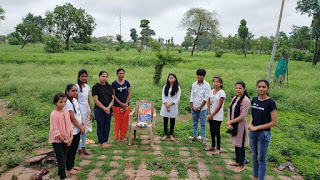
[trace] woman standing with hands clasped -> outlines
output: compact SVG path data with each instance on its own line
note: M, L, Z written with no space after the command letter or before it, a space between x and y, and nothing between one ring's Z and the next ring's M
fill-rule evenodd
M264 180L266 172L267 166L266 162L267 160L267 152L270 140L271 140L271 127L276 126L278 121L277 117L276 106L275 101L270 98L268 94L269 88L269 82L263 79L257 81L256 89L258 93L258 97L254 97L251 102L252 106L252 113L249 124L248 128L250 131L250 145L252 154L253 168L253 179L258 180Z
M233 97L228 113L228 119L227 124L228 130L227 132L231 134L233 144L235 147L236 158L236 162L229 163L229 165L234 166L239 166L234 169L235 172L240 172L244 170L244 165L245 153L244 142L245 140L248 145L248 141L247 124L246 118L250 105L250 101L248 93L247 94L245 83L242 81L240 81L235 84L235 91L237 94L237 96Z
M163 88L162 93L162 105L160 113L161 116L163 116L164 124L164 134L165 134L162 140L164 140L168 137L167 128L169 119L170 117L170 140L174 141L173 134L175 122L175 118L177 117L178 113L178 102L180 99L181 91L176 75L172 73L168 74L167 83Z
M110 127L110 123L112 115L112 108L111 110L114 101L114 97L111 85L107 82L108 77L108 73L105 71L100 71L99 76L99 82L96 83L92 88L92 95L95 103L94 112L97 123L97 131L98 141L101 145L102 147L107 148L111 145L107 144L109 136Z

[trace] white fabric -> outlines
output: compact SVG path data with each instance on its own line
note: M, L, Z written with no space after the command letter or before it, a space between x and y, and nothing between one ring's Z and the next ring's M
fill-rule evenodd
M88 99L90 88L86 83L84 88L83 86L82 88L82 92L80 91L80 87L77 83L76 85L78 90L78 102L80 106L80 110L85 122L86 126L86 132L92 132L92 119L90 119L90 116L91 110L88 103Z
M73 111L74 115L78 122L81 127L82 124L81 113L78 101L76 100L78 99L73 98L73 104L73 105L72 105L72 104L69 99L68 99L65 107L63 108L69 112L70 110ZM79 130L72 122L73 131L73 135L75 135L79 133L80 132L80 128ZM75 108L76 112L75 114L73 106L74 104L74 106Z
M217 108L219 106L220 98L223 97L225 101L226 96L225 92L222 89L220 90L215 94L213 94L213 91L215 90L211 90L209 94L210 102L210 113L212 114ZM224 112L223 110L224 104L224 100L222 106L220 109L213 117L213 120L222 121L223 121L223 116Z
M165 87L164 85L162 92L162 105L160 113L161 116L166 117L173 118L177 117L178 113L178 101L180 100L181 92L180 86L178 87L178 91L176 92L174 96L169 95L171 94L172 88L169 88L168 96L165 96ZM166 107L165 106L165 102L169 104L173 102L175 103L171 106L170 107L170 112L168 112Z
M208 101L208 97L211 87L207 81L203 80L203 83L199 85L198 81L194 82L192 85L191 93L190 102L193 102L193 107L196 109L200 107L203 101ZM207 105L205 104L202 108L201 110L205 110L207 109Z

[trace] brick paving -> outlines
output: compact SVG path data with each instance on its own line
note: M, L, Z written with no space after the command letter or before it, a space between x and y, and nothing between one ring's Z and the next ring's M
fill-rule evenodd
M164 141L160 140L161 136L154 139L160 141L159 143L155 142L154 146L150 146L150 135L141 135L139 140L136 145L128 146L128 149L118 149L114 146L111 150L105 149L99 152L103 155L88 157L90 158L79 160L79 166L82 167L89 165L93 160L95 168L88 171L87 178L91 180L101 179L106 180L118 178L119 172L121 177L130 180L144 180L151 179L151 177L161 177L173 180L178 179L188 179L193 180L208 179L209 175L211 177L217 176L224 178L226 174L222 173L225 169L234 170L235 166L229 166L228 163L233 162L232 158L234 155L234 148L227 147L227 150L221 147L221 152L219 156L212 156L213 151L204 151L200 145L194 144L184 144L182 139L180 147L178 142ZM18 179L30 179L31 176L39 172L39 171L20 165L4 173L0 177L0 179L11 179L13 174L18 175ZM290 177L285 175L282 171L278 171L276 167L271 168L278 174L276 175L266 175L267 180L279 179L284 180L301 180L304 178L296 173ZM165 170L166 165L158 167L147 167L146 161L150 162L148 158L154 158L150 161L165 162L169 162L172 170L170 171ZM236 179L241 179L243 178L241 173L235 173L227 176ZM184 168L182 173L178 173L182 170L178 168L177 163L183 162ZM252 163L245 166L246 171L252 172ZM169 151L177 151L177 154L170 154L168 157L163 155ZM107 173L101 168L109 165L111 169ZM70 178L75 180L79 179L76 174ZM213 168L219 172L209 172ZM90 145L89 147L100 148L100 147ZM166 146L158 145L165 142ZM192 161L192 159L196 159L196 164ZM120 144L119 147L121 147L125 144ZM140 163L137 168L137 162ZM224 163L220 164L222 160Z

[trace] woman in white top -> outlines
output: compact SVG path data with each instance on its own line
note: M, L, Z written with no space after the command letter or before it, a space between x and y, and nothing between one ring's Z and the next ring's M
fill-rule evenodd
M220 153L220 146L221 142L220 129L221 122L223 121L223 117L224 111L223 113L224 100L226 96L225 92L222 90L223 86L223 81L221 77L218 76L214 77L213 82L214 89L210 91L208 103L208 113L209 111L208 118L209 122L212 142L212 147L209 147L204 150L217 150L212 154L215 155L219 155ZM217 149L215 149L215 137L217 137Z
M68 84L66 88L65 93L67 96L67 101L66 105L64 109L69 112L70 118L72 124L73 130L73 139L70 146L69 147L67 152L66 167L66 173L72 174L76 174L78 170L82 169L79 167L75 167L74 164L75 157L78 147L81 133L85 133L85 127L79 104L76 98L78 96L78 92L77 87L73 84Z
M163 116L164 122L164 134L165 134L162 140L166 139L168 135L167 132L168 120L170 117L170 140L174 141L173 134L175 122L175 118L177 117L178 113L178 102L180 98L181 92L181 90L177 79L175 74L171 73L168 76L167 80L167 84L163 87L162 94L162 105L160 113L161 116Z
M85 146L86 148L86 138L87 132L92 132L92 110L90 102L89 95L90 88L87 84L88 73L85 69L81 69L78 73L77 83L76 86L78 90L78 102L80 106L80 110L84 120L85 128L85 133L80 135L80 140L78 148L79 153L79 157L84 158L86 158L86 155L92 155L90 152L86 151Z

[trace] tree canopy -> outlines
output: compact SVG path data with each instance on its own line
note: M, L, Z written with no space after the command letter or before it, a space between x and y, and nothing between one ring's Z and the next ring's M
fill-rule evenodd
M0 20L4 20L5 19L5 15L3 14L5 14L5 10L0 6Z
M313 61L313 65L316 65L319 58L320 50L320 45L318 48L318 43L320 36L320 7L318 3L318 0L313 1L307 0L298 0L296 9L300 11L302 15L303 14L307 14L309 17L312 16L311 33L312 38L315 40L315 49Z
M147 45L150 37L156 35L155 31L151 29L149 25L150 21L146 19L142 19L140 22L140 28L142 28L140 33L141 35L141 46L140 52L141 54L142 48L143 45Z
M94 18L83 9L79 8L79 9L75 8L72 4L67 3L62 6L56 6L53 12L46 12L46 20L48 27L48 31L52 33L56 36L58 36L64 40L65 44L65 49L68 50L69 48L69 42L71 37L76 43L86 43L90 42L90 38L96 25Z
M192 52L191 50L191 55L193 55L197 42L200 37L205 35L208 34L212 37L216 36L219 34L218 27L218 20L216 17L216 12L212 10L213 11L209 11L205 9L199 8L192 8L186 12L183 17L180 23L179 27L185 29L193 36L194 36L193 47Z

